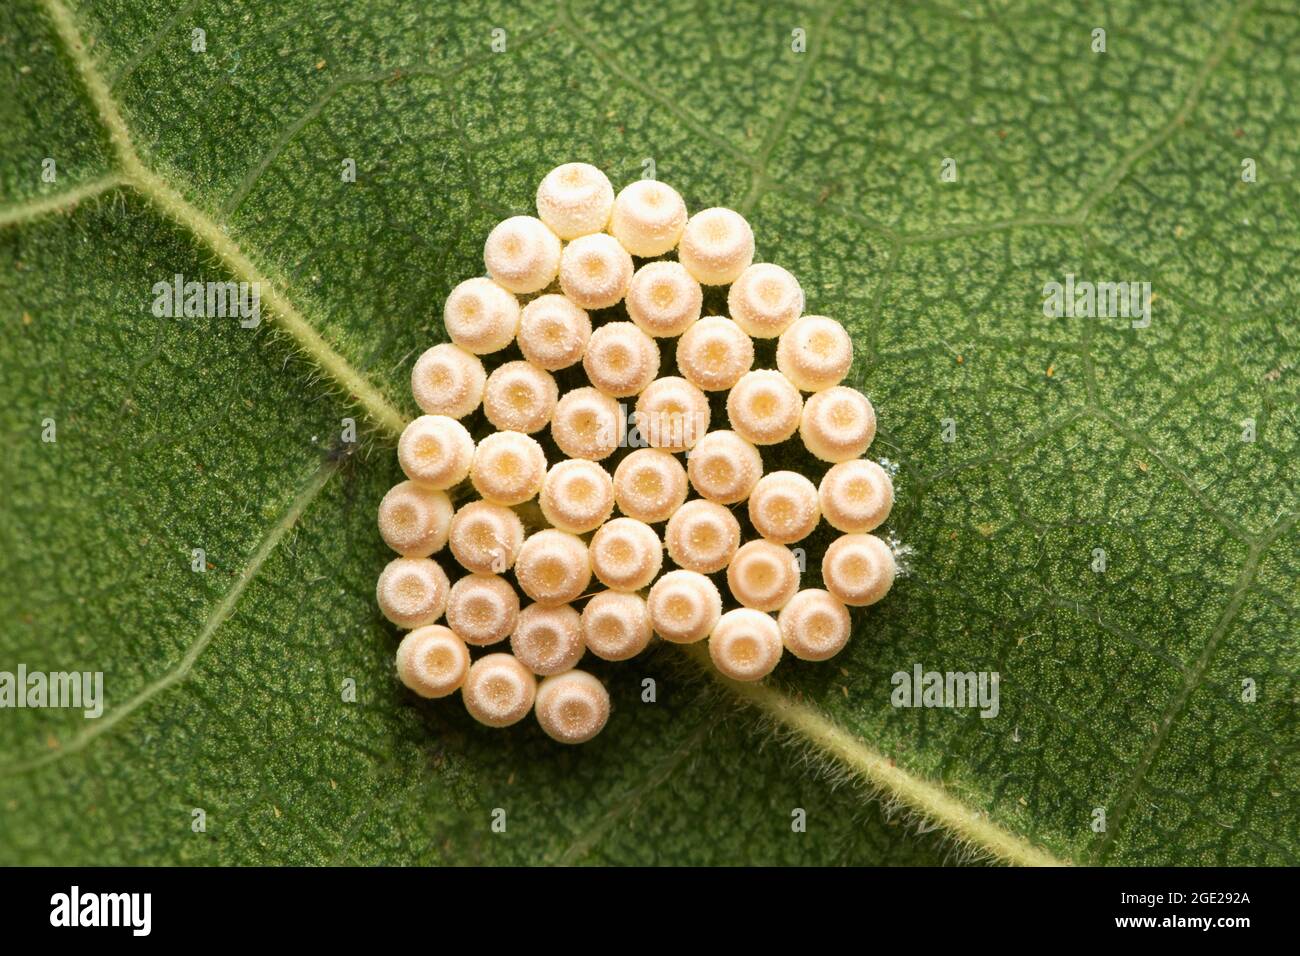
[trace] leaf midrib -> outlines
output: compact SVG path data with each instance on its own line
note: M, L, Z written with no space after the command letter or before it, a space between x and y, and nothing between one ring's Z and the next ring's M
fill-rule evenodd
M381 392L325 341L276 283L252 262L215 222L140 159L120 109L85 46L73 15L61 0L41 0L108 136L120 170L63 193L0 211L0 226L23 222L62 209L121 185L132 188L214 251L229 271L246 281L259 282L268 290L262 295L273 318L322 371L342 386L376 424L395 437L406 420ZM808 705L794 702L772 687L730 686L731 692L793 730L876 787L886 790L959 838L977 843L1001 861L1024 863L1062 862L991 822L972 828L982 815L952 798L943 788L906 773ZM1093 209L1126 178L1140 159L1174 135L1186 122L1211 74L1225 56L1254 0L1241 4L1193 80L1176 113L1163 126L1123 157L1098 187L1085 196L1073 210L1060 216L1014 217L988 224L909 233L887 229L848 209L838 210L883 235L890 244L891 259L899 246L1038 224L1084 227ZM180 665L113 713L96 732L103 731L185 676L275 546L327 482L330 471L317 471L295 498L281 520L260 543L241 577L219 604ZM766 190L796 191L768 177L767 159L815 67L815 57L808 58L783 109L764 139L760 156L752 157L723 142L728 152L743 157L753 174L746 205L752 207ZM1130 803L1182 705L1196 687L1191 679L1167 709L1161 733L1149 747L1124 795ZM1252 558L1215 635L1221 637L1247 588L1260 552L1283 529L1281 521L1253 542ZM566 4L561 4L560 24L627 84L634 82L598 45L581 35ZM651 88L635 87L693 127L717 136ZM1218 643L1212 636L1197 663L1193 676L1202 677ZM820 24L827 25L836 11L833 4L822 10ZM1119 831L1116 824L1101 852ZM76 752L80 745L58 753Z

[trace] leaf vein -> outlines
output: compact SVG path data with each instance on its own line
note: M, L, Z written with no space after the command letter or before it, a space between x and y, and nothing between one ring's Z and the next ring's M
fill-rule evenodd
M30 759L17 761L0 769L5 774L19 774L45 766L82 751L137 710L168 689L185 681L196 663L222 626L234 611L245 590L287 534L291 531L308 507L340 467L338 463L328 461L317 467L275 523L257 545L232 585L210 612L197 636L174 667L145 686L123 704L108 711L99 719L59 748Z
M777 689L760 683L742 684L727 679L713 668L707 656L697 645L686 645L682 651L720 684L730 689L737 697L840 763L853 775L875 790L884 791L903 802L927 819L942 826L957 839L980 846L1001 862L1021 865L1052 866L1069 865L1047 851L1004 829L985 815L965 805L940 785L923 779L898 766L890 759L832 721L810 705L792 700Z
M119 174L110 174L89 181L73 188L26 201L0 209L0 228L27 223L47 215L72 211L82 202L122 185L124 181Z
M118 106L85 45L73 17L61 0L43 0L46 10L85 87L115 150L124 181L134 186L160 210L210 247L220 260L237 276L262 288L261 298L279 325L322 370L349 392L379 426L395 437L405 425L405 419L389 401L317 332L281 289L258 269L223 228L183 197L169 182L146 166L135 151L129 129Z
M1172 729L1193 695L1203 684L1217 650L1242 606L1258 571L1261 558L1273 541L1285 534L1300 518L1300 514L1292 514L1276 524L1266 533L1253 541L1229 602L1182 686L1167 705L1154 735L1121 795L1108 827L1096 850L1096 862L1104 865L1113 851L1130 809L1145 779L1146 775L1170 737Z

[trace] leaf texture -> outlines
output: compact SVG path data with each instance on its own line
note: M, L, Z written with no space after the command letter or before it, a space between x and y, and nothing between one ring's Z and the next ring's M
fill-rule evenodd
M505 3L277 3L18 0L1 10L0 288L4 504L0 529L0 670L104 670L107 710L97 721L63 709L0 711L0 863L942 863L1295 864L1300 835L1298 750L1297 305L1300 18L1285 5L1209 3L1025 4ZM854 615L854 640L830 665L787 661L758 691L709 681L695 656L662 646L634 663L604 668L616 709L606 732L584 748L560 749L530 724L499 733L475 725L454 702L416 703L393 676L395 634L374 609L373 582L386 557L373 523L377 500L397 478L393 434L414 411L406 379L415 354L441 338L440 303L455 282L481 271L481 240L501 216L529 211L537 180L559 161L593 161L620 186L653 167L696 208L732 204L752 219L760 254L799 275L813 311L839 317L856 339L853 383L873 399L882 427L873 453L897 462L899 501L887 528L908 548L907 571L883 603ZM253 331L226 319L155 319L150 288L174 275L263 282L269 320ZM891 707L891 674L924 668L1001 673L1000 714ZM1065 278L1152 283L1152 321L1045 317L1042 286ZM343 417L361 422L360 446L338 443ZM643 679L656 680L657 703L641 702ZM1091 51L1094 28L1107 30L1107 52Z

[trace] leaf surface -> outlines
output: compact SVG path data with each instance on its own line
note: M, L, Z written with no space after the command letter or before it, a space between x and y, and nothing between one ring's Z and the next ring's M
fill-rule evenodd
M1219 3L1119 3L1097 12L1023 4L714 5L351 3L16 3L1 11L0 227L5 509L0 520L0 670L104 670L107 712L96 721L63 709L0 712L0 863L952 862L979 856L1020 862L1295 863L1297 851L1298 510L1297 281L1297 18L1283 8ZM530 724L499 733L476 726L454 702L417 704L391 673L396 636L374 609L373 580L387 557L373 525L378 498L397 479L392 430L415 412L406 377L418 351L442 339L439 304L456 281L481 271L481 240L501 216L529 211L539 176L570 157L595 162L620 186L653 165L696 208L732 204L752 219L760 253L802 278L812 311L839 317L858 344L852 381L873 399L882 427L874 452L899 464L899 502L887 528L908 548L907 571L884 602L854 616L855 640L832 664L785 663L759 691L707 681L694 656L668 647L605 669L616 712L592 745L560 749ZM254 331L225 319L155 319L150 289L175 275L264 282L269 320ZM1001 673L1000 714L891 707L892 674L924 669ZM1065 278L1152 283L1152 322L1043 316L1043 284ZM345 416L362 422L358 449L337 442ZM1107 29L1107 53L1091 51L1094 27ZM1242 182L1242 159L1257 161L1258 182ZM813 584L824 536L808 544ZM658 702L641 702L643 679L656 680ZM940 179L943 159L957 160L957 182Z

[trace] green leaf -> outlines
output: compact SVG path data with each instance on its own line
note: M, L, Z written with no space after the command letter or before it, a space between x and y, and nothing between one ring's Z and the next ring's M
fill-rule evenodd
M1248 4L1122 2L1098 9L922 4L627 4L277 3L18 0L0 9L0 290L4 505L0 527L0 671L104 671L105 715L54 709L0 710L0 863L124 863L809 863L1296 863L1300 532L1297 354L1300 26L1286 9ZM530 723L502 732L477 726L455 702L416 702L392 674L396 634L375 611L372 583L387 557L373 524L377 500L397 478L393 437L414 410L406 385L413 356L441 338L440 301L458 280L481 271L481 239L502 215L529 211L537 179L558 162L582 158L605 168L618 186L642 175L646 160L696 208L732 204L754 223L760 257L787 265L803 280L811 309L845 321L859 346L851 381L872 397L882 424L874 453L898 463L898 504L887 528L907 548L906 571L884 602L854 615L854 641L830 664L785 663L759 687L712 681L698 653L660 646L634 663L597 668L615 700L609 728L588 746L561 749ZM152 286L175 276L260 282L267 322L154 318ZM1122 318L1046 318L1042 287L1069 274L1088 281L1150 281L1155 297L1149 328ZM924 669L1000 672L1000 714L891 706L892 674ZM359 447L339 441L347 417L363 428ZM813 584L824 535L808 544Z

